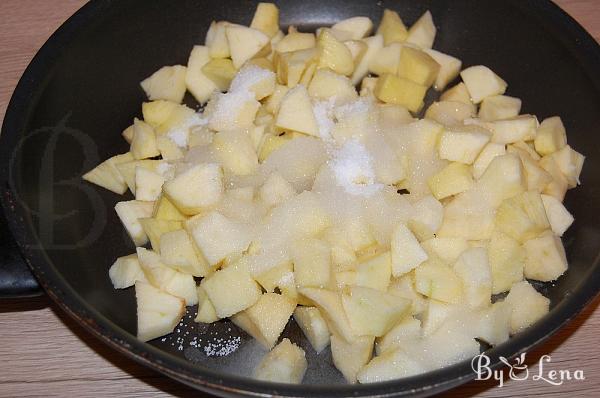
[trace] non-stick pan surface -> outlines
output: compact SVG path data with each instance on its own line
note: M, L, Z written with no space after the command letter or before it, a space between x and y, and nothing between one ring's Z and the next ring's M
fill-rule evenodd
M315 355L312 349L307 349L310 365L305 385L293 386L263 383L245 377L261 354L250 338L227 322L202 327L192 322L193 308L174 335L145 344L135 339L135 300L133 290L114 291L106 273L115 257L132 253L134 249L112 209L122 197L80 181L80 174L111 155L129 149L119 134L140 112L140 104L146 98L137 83L163 65L185 64L192 45L202 43L208 26L214 18L249 24L256 5L255 1L179 0L91 1L61 27L42 48L24 74L9 105L0 138L0 179L3 203L9 226L25 257L44 289L61 307L108 344L147 365L192 386L221 395L364 396L428 395L457 385L475 377L468 362L420 376L380 384L352 386L344 385L328 354ZM427 9L431 10L439 31L434 48L460 57L465 65L486 64L509 82L508 94L523 99L523 113L533 113L542 118L560 114L568 128L570 145L587 155L581 187L568 193L566 203L577 220L564 238L570 264L569 272L553 285L539 285L551 300L552 311L535 326L487 353L496 364L498 356L513 357L547 337L573 316L596 294L600 286L599 252L600 248L600 135L600 50L596 42L575 22L549 1L424 1L306 0L278 2L283 26L294 25L306 30L359 14L369 16L377 23L384 8L396 9L409 25ZM284 334L305 347L308 345L291 321ZM225 357L206 355L220 351L225 342L240 346L233 354Z

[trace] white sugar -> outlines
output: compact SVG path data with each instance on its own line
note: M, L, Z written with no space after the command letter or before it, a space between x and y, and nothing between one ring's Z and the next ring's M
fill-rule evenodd
M274 73L266 69L261 68L255 65L248 65L241 69L236 75L231 83L230 87L229 92L245 92L249 91L255 85L263 80L272 78L275 76Z
M334 173L338 186L343 187L346 192L355 195L369 196L382 189L384 185L376 182L371 156L363 145L356 140L348 140L341 148L334 151L330 164Z
M212 357L214 356L221 357L227 356L236 351L239 347L241 343L241 338L239 336L229 339L216 338L214 343L212 342L207 344L202 348L207 356Z
M180 128L169 131L167 134L170 140L174 142L178 147L183 148L187 147L188 141L188 131L185 130L181 128Z
M318 125L320 138L325 141L332 141L331 131L334 126L333 114L335 105L335 97L333 97L328 100L324 101L315 101L313 105L313 112Z
M371 105L371 100L368 98L359 98L359 99L349 103L340 106L336 108L334 114L337 119L341 120L353 114L365 113L369 112Z
M232 120L236 117L236 110L242 109L245 104L250 101L256 101L253 92L241 90L243 91L232 91L225 94L218 94L213 100L215 103L214 110L211 116L214 124L233 124L236 120Z
M198 113L194 113L194 114L186 119L175 127L171 129L167 132L167 137L176 144L179 148L186 148L188 144L189 133L191 128L198 126L203 126L207 124L208 120L202 117L202 115Z

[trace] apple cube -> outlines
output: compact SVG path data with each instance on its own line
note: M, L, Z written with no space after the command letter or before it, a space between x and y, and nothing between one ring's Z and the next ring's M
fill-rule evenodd
M296 302L288 297L284 295L273 293L264 293L255 304L244 311L249 319L255 326L259 334L255 337L265 348L270 349L274 347L280 335L283 331L296 306Z
M373 358L370 362L361 369L357 376L358 381L362 384L388 381L425 373L429 368L417 358L408 354L401 347L394 350L390 350Z
M244 92L248 91L254 94L255 99L258 101L269 96L274 92L276 84L276 75L271 71L255 65L247 65L240 70L231 83L230 92Z
M315 307L297 307L294 311L293 315L294 319L316 352L319 353L330 344L330 333L325 320L318 309Z
M202 284L197 286L198 306L197 315L194 320L195 322L204 323L212 323L218 321L218 317L215 310L214 306L210 300Z
M459 102L471 105L474 105L472 101L468 90L464 82L460 82L440 95L440 101L452 101Z
M401 77L405 78L424 86L429 87L435 82L441 66L429 55L425 52L408 46L403 46L400 55L397 74Z
M464 163L469 165L473 163L484 147L490 140L490 134L486 129L472 125L471 126L449 127L445 129L440 138L438 152L441 159Z
M422 108L425 95L427 90L426 86L419 84L407 79L390 74L383 74L378 80L374 92L375 96L380 100L386 103L390 103L404 106L412 112L417 112Z
M433 299L449 303L460 303L463 299L464 291L462 279L455 271L440 260L432 258L427 261L415 269L415 285L417 292Z
M440 329L443 324L448 320L458 317L459 312L463 310L461 306L440 301L433 299L427 300L427 305L421 318L422 324L422 335L426 337L430 336Z
M514 118L518 116L521 108L522 101L518 98L502 95L486 97L481 103L478 116L481 119L485 121L491 121Z
M188 218L180 212L166 197L161 195L155 203L152 215L152 217L156 219L184 221Z
M297 286L302 287L326 287L330 284L331 269L330 271L331 255L331 248L326 242L315 239L304 239L293 243L291 249L291 255L294 266L294 276Z
M333 362L336 368L341 372L348 383L356 383L358 373L371 359L373 350L374 340L374 336L360 336L351 341L347 341L334 334L331 337L331 350Z
M421 46L422 50L440 65L434 85L434 87L437 91L441 91L452 81L459 75L462 65L462 61L445 53ZM468 97L470 103L470 98Z
M413 213L408 221L407 225L420 242L432 238L442 224L444 211L441 203L437 199L430 195L428 195L423 197L413 204Z
M410 271L415 268L428 259L427 253L423 249L414 235L404 224L399 224L395 229L392 235L391 240L392 270L393 277L397 277Z
M225 31L234 67L237 69L241 68L244 63L261 52L266 45L270 43L270 38L262 32L260 30L238 25L229 25L225 27Z
M214 91L218 89L217 84L203 73L203 67L210 62L210 47L195 45L192 50L189 57L187 67L185 78L185 85L187 89L199 103L204 103L210 98Z
M485 308L491 304L492 284L492 275L490 265L488 259L488 251L484 248L470 248L463 252L458 259L454 266L454 270L458 276L462 279L464 290L464 295L466 303L472 308Z
M506 153L506 149L505 145L491 142L486 144L477 157L473 165L473 175L477 180L483 175L489 165L495 157L504 155Z
M82 176L83 179L87 181L103 187L113 192L120 194L124 194L128 188L125 180L119 171L116 165L122 163L134 161L134 158L130 151L124 154L117 155L106 160Z
M183 300L162 291L144 282L136 282L135 286L137 305L137 337L142 341L149 341L172 332L175 327L179 322L185 312L185 306Z
M133 125L134 132L131 144L130 150L135 159L144 159L161 155L156 145L156 138L154 130L150 125L136 118Z
M254 173L258 165L258 158L252 142L248 134L243 131L237 131L222 131L215 134L213 139L212 146L224 169L236 175L248 175Z
M109 270L109 276L115 289L123 289L132 286L138 281L147 282L147 281L141 268L136 254L120 257L112 264Z
M317 46L319 53L319 67L324 68L328 68L337 73L348 76L351 75L354 70L354 63L350 51L343 43L336 39L334 35L328 30L325 29L321 31L317 40Z
M319 136L319 132L317 122L314 115L308 92L304 86L298 86L288 91L282 100L280 106L275 123L276 127L283 130L291 130L314 136Z
M233 264L210 275L203 280L202 285L215 308L216 313L219 318L225 318L244 310L252 306L260 299L262 292L259 286L256 282L250 275L247 269L242 264ZM232 296L231 292L236 292Z
M434 24L430 11L426 11L411 27L408 31L408 35L406 39L407 43L415 44L421 48L431 48L435 39L437 29Z
M119 218L135 245L136 246L141 246L148 242L148 238L139 220L143 218L150 217L152 214L154 204L151 202L145 202L133 200L133 201L118 202L115 206L115 210Z
M279 30L279 11L278 7L274 4L270 3L262 3L262 2L258 4L250 26L251 28L259 30L271 38L274 37Z
M421 321L411 316L407 316L397 324L387 333L383 336L376 339L376 347L375 345L377 356L387 351L393 350L403 345L408 343L412 340L417 339L421 337Z
M209 213L200 215L191 219L186 222L186 228L192 237L194 241L210 265L215 265L233 253L241 253L247 249L252 239L253 235L252 231L249 225L243 224L229 219L220 213L214 211Z
M536 151L543 156L549 155L563 148L567 143L566 131L564 126L560 117L554 116L543 120L538 129L534 142Z
M163 183L164 185L165 180L163 176L157 173L141 167L136 167L135 172L136 195L136 200L145 201L154 201L158 199L161 193Z
M431 256L436 256L447 264L454 264L462 252L468 249L469 245L465 239L457 237L448 237L444 238L440 237L435 237L420 243L421 245L426 252Z
M586 157L574 150L568 145L567 145L550 156L554 157L559 168L562 173L566 178L569 188L573 188L580 184L579 176L580 176L585 158Z
M463 70L460 74L474 104L478 104L483 101L486 97L497 95L502 95L506 90L508 84L490 69L481 65L473 66Z
M160 238L160 251L162 262L166 265L184 273L190 274L196 277L203 277L208 275L211 271L206 261L196 248L189 235L184 229L164 233Z
M388 289L388 293L392 295L410 300L412 303L410 310L411 315L416 315L420 314L425 310L428 300L422 295L416 291L414 283L414 271L399 278L393 278Z
M352 40L359 40L364 38L369 35L373 27L373 24L370 18L362 16L355 17L349 18L338 22L332 26L332 30L337 31L342 31L349 34Z
M512 308L510 320L511 330L511 334L515 334L525 329L537 321L549 312L549 308L550 300L535 290L532 285L526 281L522 281L513 285L505 300Z
M542 194L541 196L552 231L558 236L562 236L574 221L574 218L559 200L551 196Z
M210 58L227 58L231 56L229 45L226 34L226 27L232 24L226 21L213 21L210 26L206 35L205 45L209 50Z
M398 71L398 65L399 65L402 48L402 44L398 43L392 43L379 49L371 60L369 66L369 72L379 75L387 73L395 75Z
M351 327L342 302L341 294L330 290L315 288L309 288L305 287L298 290L300 294L313 303L319 310L326 322L329 329L332 333L341 336L347 341L351 341L356 337Z
M179 65L167 66L163 67L147 78L140 83L141 86L150 100L167 100L177 103L181 103L185 94L186 88L185 80L187 67Z
M350 325L355 335L381 336L388 332L408 311L411 305L410 301L381 291L365 287L355 286L347 288L346 293L342 294L342 304Z
M360 260L356 267L356 279L355 281L357 286L367 287L385 292L388 288L391 276L391 268L392 260L390 251L387 251L364 260Z
M278 173L273 171L269 176L259 191L259 196L264 203L269 207L278 205L284 202L296 194L293 186Z
M537 161L533 159L527 151L511 144L507 150L510 153L516 153L520 158L522 162L525 173L527 184L527 189L530 191L542 192L549 183L552 182L552 177L549 173L539 166Z
M156 144L161 156L163 160L170 161L180 160L184 158L184 154L182 150L182 147L178 146L176 142L167 135L161 135L156 137ZM179 141L180 144L185 142Z
M379 26L376 33L383 36L384 44L387 45L394 42L403 43L407 39L408 35L407 29L397 12L387 9L385 9Z
M308 94L313 98L324 100L328 100L334 96L336 103L345 103L355 100L358 96L355 88L351 81L346 77L338 74L329 69L321 68L316 71L312 80L308 86Z
M161 236L165 233L182 229L183 226L182 221L174 220L165 220L155 219L151 217L147 218L140 218L139 221L141 225L149 239L152 246L153 250L158 251L160 250L160 244Z
M488 256L492 277L492 294L498 294L509 290L512 285L523 280L524 265L526 253L522 245L518 241L497 230L492 235L488 248Z
M539 162L539 166L541 167L551 175L553 180L543 189L542 193L555 197L558 200L562 202L568 188L569 188L567 179L562 173L555 157L551 155L545 155Z
M275 50L276 53L282 53L296 51L311 48L316 46L316 39L314 33L301 33L290 29L287 35L280 40L276 45Z
M491 123L491 127L493 132L492 141L497 143L504 144L512 143L520 141L529 141L535 138L538 122L536 117L531 115L522 115L511 119L496 120Z
M318 52L316 48L310 48L281 54L278 58L277 69L277 75L278 81L290 88L293 88L299 84L300 84L303 75L308 68L318 60Z
M166 182L163 186L164 193L173 204L184 214L189 215L193 215L198 213L204 209L217 203L221 198L223 190L222 172L220 166L216 164L197 164L177 176L172 180Z
M540 194L536 192L528 191L503 201L497 211L495 221L497 227L506 234L522 243L539 235L546 230L550 228L550 226Z
M230 59L212 59L202 66L201 69L202 73L212 81L218 89L221 92L227 91L237 71Z
M245 90L233 91L223 94L218 94L212 102L214 102L214 110L211 115L208 126L215 131L225 131L251 128L257 112L260 106L259 102L254 99L254 94Z
M548 232L536 238L531 239L525 242L523 246L526 253L524 271L525 278L547 282L554 281L563 274L567 270L568 266L565 250L559 237L548 231Z
M474 183L472 174L469 166L463 163L457 162L452 162L439 172L428 179L428 184L433 194L438 200L466 191L472 187Z
M192 306L198 304L198 298L195 281L192 275L176 272L170 280L164 286L163 290L172 295L184 299L187 306Z
M289 89L286 85L277 84L273 92L267 99L265 103L265 109L272 114L275 115L277 114L282 100L285 96Z
M378 52L384 45L384 40L381 35L377 34L377 35L366 38L362 40L367 46L367 48L364 54L360 60L355 65L354 71L351 78L352 85L357 85L368 73L369 66L376 57Z
M425 117L436 121L446 126L450 126L463 123L467 119L471 118L474 114L474 104L466 104L461 102L451 101L441 101L439 102L434 102L426 111Z
M257 379L272 382L297 384L301 383L307 368L307 362L305 356L305 352L299 347L292 343L286 338L267 354L263 358L254 371L254 377Z

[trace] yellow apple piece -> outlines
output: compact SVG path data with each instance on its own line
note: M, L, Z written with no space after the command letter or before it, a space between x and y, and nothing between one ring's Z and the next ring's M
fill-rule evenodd
M362 16L358 16L356 17L352 17L338 22L332 26L332 30L342 31L348 33L351 37L352 40L358 40L364 38L369 35L373 27L373 24L370 18Z
M136 200L147 201L154 201L158 199L161 193L163 184L164 184L165 180L163 176L153 171L140 167L136 167L135 174L136 194L135 192Z
M497 211L495 221L496 226L507 235L522 243L538 236L548 228L549 230L550 226L540 194L532 191L528 191L503 201Z
M564 126L560 117L554 116L543 120L537 130L534 143L535 143L535 149L540 155L544 156L549 155L563 148L567 143L566 131Z
M551 155L555 160L557 165L567 181L569 188L573 188L580 184L580 176L585 158L582 154L574 150L568 145L567 145L562 148Z
M486 66L479 65L477 66L473 66L463 70L460 74L474 104L478 104L483 101L486 97L497 95L502 95L506 91L507 83Z
M203 209L216 204L221 198L223 191L222 172L220 167L216 164L197 164L177 176L172 180L166 182L163 186L164 193L173 204L184 214L189 215L193 215L198 213Z
M269 176L259 191L259 197L269 207L278 205L284 202L296 194L293 186L278 173L273 171Z
M210 58L229 58L231 54L228 41L226 35L226 27L232 24L226 21L212 21L205 38L205 45L209 50L209 54Z
M133 200L131 201L118 202L115 206L115 210L119 218L135 245L136 246L141 246L148 242L148 238L139 220L142 218L150 217L152 214L154 202L145 202Z
M149 217L147 218L140 218L139 221L143 228L151 243L152 249L158 252L160 249L160 239L163 234L169 232L182 229L183 226L182 221L170 220L159 220Z
M520 112L522 101L518 98L502 95L486 97L481 103L478 116L481 119L485 121L490 121L513 118L517 117Z
M454 264L462 252L469 248L469 246L466 239L455 237L435 237L420 243L421 245L426 252L430 255L436 256L447 264Z
M503 144L507 144L522 141L529 141L535 138L538 122L536 117L531 115L521 115L514 118L508 119L498 120L491 122L491 130L493 131L492 142Z
M128 144L131 144L131 142L133 138L133 125L131 125L124 129L122 133L122 136Z
M387 251L373 257L362 260L360 260L356 266L356 285L370 288L386 292L390 283L392 258L391 257L391 252Z
M427 87L407 79L390 74L384 74L378 78L374 91L375 96L380 100L386 103L401 105L405 107L412 112L417 112L422 108L424 99L427 89Z
M277 84L273 92L267 99L265 105L266 110L273 115L277 115L281 101L289 90L288 86Z
M160 155L159 151L156 144L156 138L154 130L150 125L136 118L134 121L134 133L131 144L130 151L135 159L144 159L154 157Z
M488 257L488 253L487 249L478 247L465 250L459 257L454 266L454 270L461 279L463 283L465 301L470 308L479 309L487 307L491 305L492 284L492 275Z
M542 194L541 196L552 231L558 236L562 236L574 221L574 218L561 202L557 199L551 196Z
M305 352L299 347L286 338L281 341L275 348L265 355L254 371L254 377L257 379L271 382L297 384L301 383L308 365L305 356Z
M319 353L330 344L330 333L325 320L318 309L315 307L304 307L298 306L294 311L293 315L294 319L304 334L311 344L314 350Z
M319 310L321 314L326 321L328 327L331 332L343 337L346 341L351 341L356 337L351 327L342 303L341 293L325 289L313 288L309 288L305 287L298 290L300 294L312 302Z
M247 90L233 90L224 94L219 94L213 101L214 110L210 118L208 126L211 130L218 131L224 131L244 129L252 127L260 104L255 98L253 93Z
M252 142L250 138L246 132L234 130L232 131L222 131L215 134L212 143L212 147L225 170L236 175L249 175L255 172L258 166L258 158Z
M492 277L492 294L498 294L509 290L512 285L523 280L524 266L526 252L522 245L516 240L510 237L499 230L495 230L491 237L488 249L488 256Z
M152 217L156 219L173 220L185 221L188 218L180 212L166 197L161 195L159 199L155 203L152 215Z
M524 271L525 278L547 282L554 281L567 271L568 265L565 250L560 237L556 236L550 230L540 236L526 241L523 245L526 253Z
M421 321L411 316L407 316L397 324L386 334L376 339L376 347L375 345L377 356L387 351L393 350L405 344L409 344L411 340L418 339L421 335Z
M318 127L307 90L304 86L298 86L288 91L282 100L280 106L275 122L275 126L282 130L290 130L314 136L319 136Z
M319 54L319 67L328 68L341 75L350 76L354 70L354 64L352 56L349 49L343 43L336 39L334 35L327 30L322 30L317 40L317 47Z
M470 95L464 82L461 82L443 92L440 97L440 100L445 101L453 101L460 102L471 105L474 105L471 99Z
M354 71L351 77L352 85L356 85L368 74L368 70L369 66L379 51L384 45L384 41L383 36L379 35L368 37L362 40L367 46L367 48L364 54L357 63L356 61Z
M308 93L311 97L323 100L330 100L330 98L335 97L335 103L346 103L354 100L358 98L358 96L355 88L351 81L346 77L338 74L329 69L321 68L316 71L313 78L308 87Z
M511 334L517 333L530 326L549 312L549 308L550 300L538 292L526 280L513 285L505 300L512 308L510 320L511 328Z
M250 321L255 325L258 335L253 335L265 348L270 349L274 347L279 337L283 331L296 306L296 301L284 295L273 293L266 293L261 296L257 302L244 311Z
M218 89L216 83L203 73L203 67L211 61L209 47L197 45L193 47L193 48L188 59L185 81L185 85L187 89L199 103L205 103L210 97L214 91Z
M410 271L415 268L420 264L428 259L427 253L423 249L414 235L404 224L399 224L394 230L391 239L392 269L392 273L394 277L400 276Z
M397 12L387 9L385 9L379 26L377 30L377 35L382 35L384 39L384 43L386 46L394 42L402 43L407 39L408 35L407 29Z
M203 256L194 245L187 231L181 229L173 231L167 232L161 235L159 244L160 248L161 259L164 264L181 272L190 274L196 277L203 277L209 274L211 270Z
M166 100L181 104L186 91L185 76L186 78L186 66L176 65L174 66L167 66L163 67L147 78L140 83L141 86L150 100Z
M467 104L455 101L440 101L438 102L434 102L427 110L425 114L426 118L433 120L441 124L448 126L463 124L465 120L473 117L475 112L473 104Z
M274 37L279 30L279 9L275 4L262 2L257 5L250 27L259 30L271 38Z
M234 67L239 70L244 63L259 53L270 41L269 37L259 30L248 27L237 25L229 25L225 27L225 31Z
M123 154L114 156L101 163L93 169L83 175L82 178L87 181L103 187L113 192L120 194L124 194L128 187L125 180L119 171L116 165L122 163L130 162L134 160L133 155L129 152Z
M109 270L109 276L115 289L123 289L132 286L138 281L147 282L147 281L138 261L137 254L131 254L131 255L120 257L113 263Z
M506 154L506 149L505 145L491 142L485 145L475 160L473 164L473 175L475 179L479 179L484 173L489 165L495 157L500 156Z
M454 270L442 262L441 260L432 258L415 269L415 286L417 291L422 294L433 299L453 304L460 303L463 299L463 283L461 279Z
M426 11L410 28L408 31L408 35L406 38L406 42L416 45L419 47L424 49L432 47L434 42L437 30L434 24L430 11Z
M430 48L422 47L424 52L426 53L437 62L440 66L434 85L435 90L440 91L444 90L448 84L454 80L459 75L462 64L461 60L452 56ZM467 98L470 103L470 99L468 96Z
M237 71L230 59L217 58L211 60L202 66L201 70L204 75L213 81L213 82L220 91L227 91L231 82Z
M212 323L218 321L219 319L216 313L214 306L210 300L202 284L197 286L198 303L198 307L197 314L194 320L195 322L204 323Z
M294 264L294 276L297 287L318 287L323 288L328 286L330 282L331 268L331 248L326 242L316 239L304 239L293 243L291 249L291 257Z
M395 74L398 72L398 67L402 50L402 44L398 43L392 43L378 50L372 58L369 64L369 72L379 75L382 75L386 73Z
M456 162L460 162L469 165L473 163L484 147L489 142L491 137L490 133L486 129L473 125L468 126L457 126L447 127L440 137L438 147L438 153L440 158Z
M417 358L405 352L402 347L385 352L381 355L375 357L358 373L357 378L361 384L372 383L398 379L424 373L428 370L428 367Z
M336 368L341 372L348 383L356 383L358 372L371 360L373 351L374 341L374 336L360 336L349 342L333 334L331 337L331 349L333 361Z
M294 29L289 31L287 35L280 40L276 45L274 49L277 53L282 53L306 49L311 48L316 46L316 39L314 33L300 33Z
M185 306L183 300L162 291L144 282L136 282L135 286L137 305L137 337L142 341L148 341L172 332L175 327L179 322L185 312Z
M425 52L408 46L404 46L400 54L397 73L399 77L405 78L424 86L429 87L436 81L440 66L432 57Z
M469 166L463 163L457 162L452 162L439 172L428 179L428 184L434 196L438 199L442 199L465 191L471 188L474 183L472 174Z

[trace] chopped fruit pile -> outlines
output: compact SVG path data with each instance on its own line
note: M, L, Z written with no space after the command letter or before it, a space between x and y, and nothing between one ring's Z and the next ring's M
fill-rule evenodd
M259 379L300 384L307 367L304 351L280 335L292 316L317 353L330 346L334 363L349 383L368 383L419 374L478 355L481 341L496 346L547 314L550 303L525 279L552 282L568 270L567 258L560 238L574 220L562 204L566 191L578 185L584 157L569 146L561 118L552 116L539 123L535 115L520 114L522 100L504 95L508 84L486 66L463 67L459 59L432 49L436 33L431 13L427 12L408 29L396 11L386 10L374 34L370 18L357 16L307 34L291 26L286 34L279 29L279 10L274 4L260 3L249 27L225 21L212 22L204 44L193 47L187 65L165 66L140 83L150 101L142 104L142 116L123 132L131 151L109 158L83 177L120 195L129 190L136 198L116 203L115 210L136 247L136 253L117 259L108 273L116 289L136 286L138 337L145 342L172 332L188 306L197 305L197 322L209 323L228 318L270 351L254 372ZM204 107L200 112L181 104L187 91ZM425 95L430 88L442 93L422 114ZM459 75L462 81L446 89ZM508 292L504 299L491 296Z

